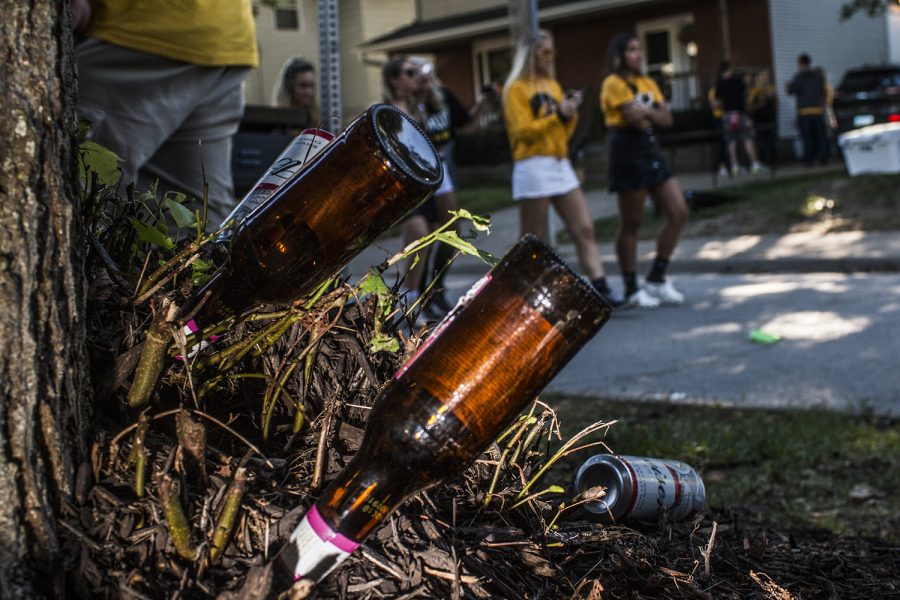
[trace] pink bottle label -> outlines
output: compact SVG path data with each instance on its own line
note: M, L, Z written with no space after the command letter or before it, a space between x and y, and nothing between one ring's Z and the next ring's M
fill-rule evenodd
M286 545L280 552L276 560L281 567L290 574L293 581L305 578L314 577L317 581L323 578L355 551L359 544L334 530L325 522L314 505L292 533Z

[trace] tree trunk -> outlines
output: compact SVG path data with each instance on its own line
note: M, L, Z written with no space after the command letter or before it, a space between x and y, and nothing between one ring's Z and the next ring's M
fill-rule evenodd
M84 337L83 241L76 193L74 78L71 28L67 2L43 0L0 0L0 45L4 59L0 64L0 287L0 503L0 599L56 597L64 596L57 527L60 506L72 494L74 465L85 457L84 436L88 402Z

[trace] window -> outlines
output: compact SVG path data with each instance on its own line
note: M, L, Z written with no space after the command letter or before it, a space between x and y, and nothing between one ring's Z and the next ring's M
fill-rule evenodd
M656 81L674 109L687 109L697 97L697 84L692 55L688 51L686 42L682 42L678 33L694 22L691 14L681 14L665 18L639 22L635 28L644 48L645 72Z
M299 12L295 1L287 1L283 0L274 8L274 16L275 28L278 30L299 30Z

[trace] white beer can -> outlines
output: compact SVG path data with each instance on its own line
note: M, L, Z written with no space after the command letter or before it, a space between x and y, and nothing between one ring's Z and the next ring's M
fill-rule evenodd
M584 509L594 516L606 521L618 521L628 518L641 520L656 519L663 515L674 520L691 519L701 511L705 498L705 487L701 478L691 466L680 461L623 455L601 454L592 457L583 463L576 476L575 483L576 492L580 493L593 487L602 486L606 493L602 498L584 504Z

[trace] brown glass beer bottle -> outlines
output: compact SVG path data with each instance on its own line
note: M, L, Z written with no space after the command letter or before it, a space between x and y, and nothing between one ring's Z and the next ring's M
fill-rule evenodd
M390 512L412 495L465 470L609 318L612 309L593 288L558 259L552 250L531 235L524 237L460 302L394 377L375 401L359 451L309 510L275 560L283 580L306 578L319 580L345 559Z
M329 143L301 171L243 218L234 231L228 260L197 293L191 307L203 302L188 325L186 329L194 331L259 303L287 303L302 297L337 272L379 235L429 196L439 185L443 176L441 161L427 137L412 119L396 108L383 104L373 106L351 123L344 132Z

